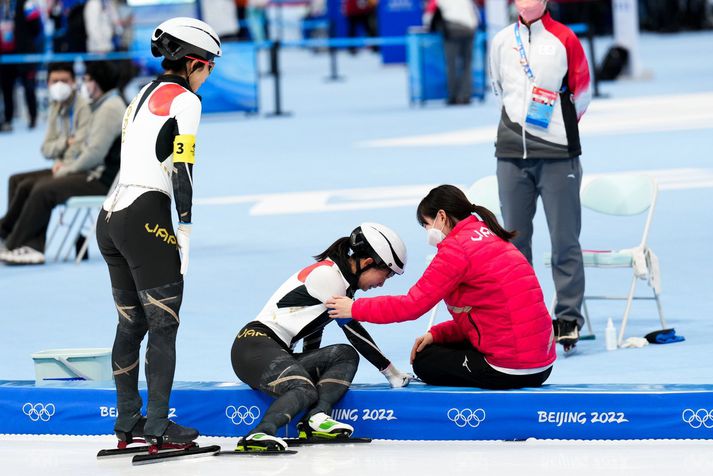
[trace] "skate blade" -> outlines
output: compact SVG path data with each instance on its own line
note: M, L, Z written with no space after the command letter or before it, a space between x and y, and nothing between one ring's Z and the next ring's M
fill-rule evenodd
M170 450L166 452L161 452L151 455L137 455L133 457L132 462L133 465L142 465L162 462L181 459L189 459L208 456L212 456L218 454L221 450L220 446L214 445L210 445L212 446L200 447L193 446L185 449L177 450Z
M328 439L324 438L282 438L289 446L295 446L329 444L352 444L369 443L373 440L370 438L364 438L340 436L338 437Z
M120 449L104 449L100 450L97 454L97 459L104 459L121 457L134 455L142 453L147 455L149 452L150 445L142 445L140 446L128 447ZM159 453L171 451L176 451L176 448L163 448L159 450Z
M226 455L233 456L239 455L246 456L270 456L293 455L299 453L294 450L286 450L245 450L237 451L239 450L227 451L220 451L217 455L222 456Z

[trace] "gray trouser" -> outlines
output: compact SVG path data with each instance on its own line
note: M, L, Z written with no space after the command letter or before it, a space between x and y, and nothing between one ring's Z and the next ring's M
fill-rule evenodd
M580 329L584 322L581 309L585 285L584 267L579 238L581 223L580 189L582 177L582 170L579 157L569 159L498 159L497 170L500 203L506 229L518 231L512 242L532 264L532 248L533 220L536 210L537 196L541 197L550 234L552 254L551 260L552 272L556 293L555 318L563 320L576 321Z
M472 57L473 51L474 31L455 25L448 27L444 40L444 53L446 61L447 75L448 101L466 102L470 100L472 93Z

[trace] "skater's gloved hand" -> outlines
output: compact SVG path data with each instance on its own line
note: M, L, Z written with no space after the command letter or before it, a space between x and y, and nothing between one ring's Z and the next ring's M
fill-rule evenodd
M182 275L186 274L189 261L190 235L193 226L189 223L179 223L176 234L176 238L181 261L180 271Z
M393 364L389 364L389 366L380 372L386 377L386 378L392 388L398 388L407 386L412 379L413 379L413 375L399 371Z

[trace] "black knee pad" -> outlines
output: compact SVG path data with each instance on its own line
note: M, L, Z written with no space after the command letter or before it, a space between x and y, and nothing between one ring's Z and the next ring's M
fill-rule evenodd
M112 292L115 304L118 314L118 327L122 332L126 332L130 334L144 335L148 329L148 325L142 304L136 291L120 290L112 287Z
M179 312L182 301L183 287L183 281L177 282L158 287L144 290L138 292L139 297L147 320L149 329L152 331L163 329L177 329L180 323Z

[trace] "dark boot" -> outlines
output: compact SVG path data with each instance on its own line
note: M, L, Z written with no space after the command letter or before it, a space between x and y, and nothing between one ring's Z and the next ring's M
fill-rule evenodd
M160 447L166 444L187 444L191 443L199 436L199 432L192 428L182 426L169 420L168 425L162 435L144 435L145 440L150 444Z
M144 437L144 427L146 420L142 415L131 430L127 432L115 431L115 433L118 439L128 445L134 442L136 438L143 439Z

